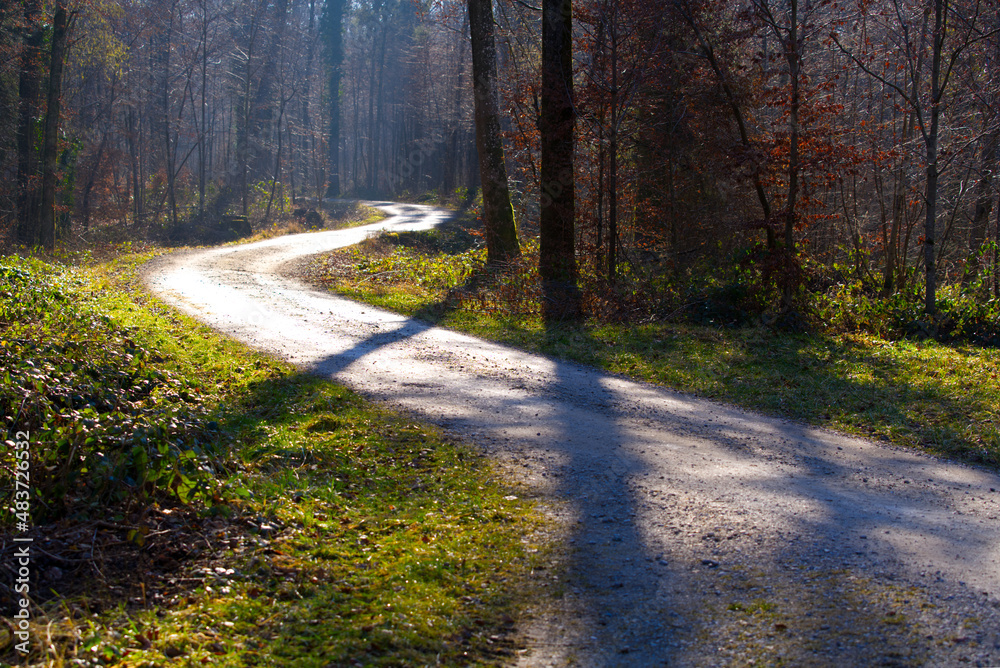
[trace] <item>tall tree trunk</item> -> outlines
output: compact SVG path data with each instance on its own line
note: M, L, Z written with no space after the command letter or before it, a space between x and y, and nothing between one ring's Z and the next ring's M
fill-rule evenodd
M375 100L376 104L373 122L372 153L371 159L372 169L372 176L371 189L373 193L380 192L381 182L379 171L379 166L383 161L383 145L382 140L385 115L385 97L383 93L385 80L387 42L390 25L388 16L384 16L382 24L382 35L378 60L378 71L376 82Z
M472 50L476 138L483 197L483 213L487 245L487 267L497 267L507 264L521 255L510 197L500 121L492 0L468 0L468 8Z
M883 296L889 297L898 288L901 282L898 277L900 269L906 263L901 261L899 239L907 209L906 203L909 180L904 163L900 165L897 171L893 200L892 226L886 253L883 281ZM911 80L912 88L912 98L915 102L920 96L920 80L923 67L925 50L924 48L931 11L929 7L924 12L921 30L921 46ZM904 118L900 145L906 145L918 121L917 109L913 108Z
M141 141L141 117L137 120L137 113L134 106L128 109L128 130L127 141L129 153L130 173L130 182L132 194L132 209L133 225L138 226L143 217L143 194L141 188L141 166L139 153Z
M377 66L375 54L378 50L378 30L373 30L370 65L370 71L368 79L368 89L367 132L365 138L365 150L361 157L366 167L365 178L365 191L369 197L373 196L375 178L374 171L373 151L375 128L376 71Z
M615 282L617 271L619 242L618 221L618 166L617 162L618 152L619 107L618 68L618 55L617 6L613 3L609 3L608 28L610 35L610 63L611 67L610 116L608 157L608 236L607 277L609 282Z
M452 77L453 81L452 114L447 123L448 131L446 151L443 167L442 182L442 187L445 193L450 194L454 192L457 186L457 177L459 169L459 130L461 125L465 64L465 45L464 35L469 26L469 12L463 18L462 37L458 42L458 54L454 60Z
M288 138L290 149L294 154L294 147L298 147L297 155L291 156L290 170L292 185L292 204L296 204L296 186L297 178L301 175L304 184L309 183L309 176L311 141L314 141L315 133L311 131L313 127L311 118L310 103L312 96L311 87L316 41L310 39L308 42L304 78L304 91L300 97L301 109L300 125L302 129L296 142L292 123L288 127ZM316 10L317 0L309 0L309 14L307 34L313 35L316 23ZM305 185L298 186L304 193Z
M795 223L799 181L799 133L800 89L800 47L798 33L798 0L790 0L790 12L791 16L786 54L789 70L790 88L789 121L788 119L790 141L789 150L788 181L788 194L785 213L784 240L787 252L791 257L795 252L794 227Z
M605 265L604 242L605 233L604 228L605 220L604 216L606 193L606 162L607 148L605 142L608 112L608 105L602 101L597 104L596 117L597 143L597 177L595 223L595 256L594 260L598 273ZM605 34L606 20L598 20L594 51L591 61L591 77L596 81L602 80L606 75L607 69L605 52L607 47ZM606 17L610 0L603 0L601 7L601 15Z
M572 0L542 0L542 68L541 111L539 122L541 142L540 225L540 258L539 269L543 291L543 317L548 322L579 319L582 314L575 249L575 198L574 145L575 113L573 103L572 38Z
M935 242L939 170L938 163L938 147L940 114L943 94L941 83L942 58L945 38L946 9L945 4L946 0L934 0L935 24L933 36L931 81L930 126L924 133L927 166L926 171L927 175L925 197L924 259L925 265L925 291L924 310L929 316L936 313L936 255Z
M329 75L330 114L329 123L329 135L327 169L327 197L339 196L341 190L339 165L340 163L340 127L341 123L340 104L340 90L342 75L343 55L343 19L345 8L345 0L327 0L324 18L326 37L326 53Z
M240 94L237 122L236 152L237 167L239 171L239 187L241 199L241 214L246 217L249 212L249 171L251 128L251 118L252 66L254 55L255 28L251 33L251 39L246 51L246 61L244 65L243 79L240 83L242 88Z
M161 91L162 98L161 103L164 150L167 184L167 199L171 224L171 228L176 231L179 226L177 210L176 183L176 160L175 139L171 131L171 58L173 47L174 20L176 8L176 1L170 4L170 11L162 54L163 64L163 85Z
M283 136L281 128L286 108L288 104L291 100L291 96L285 97L282 91L277 122L277 146L273 172L271 180L269 196L266 208L265 217L265 224L269 222L278 184L280 183L283 152ZM284 201L282 198L282 210L284 210Z
M89 231L90 225L91 203L91 193L98 177L109 136L109 130L104 131L86 181L82 191L80 211L84 230Z
M55 236L55 221L54 210L57 168L59 123L61 110L61 94L63 71L67 47L67 40L69 27L68 12L60 1L56 7L53 23L47 104L43 142L43 173L40 210L41 234L41 242L50 252L54 250Z
M41 92L41 53L44 37L41 21L41 0L26 0L24 8L24 18L28 34L21 52L19 91L19 118L17 136L18 168L17 173L17 188L18 215L17 236L19 242L29 246L37 244L39 236L38 201L37 177L38 173L38 155L35 141L36 133L36 114L39 113Z
M356 192L360 191L360 150L361 146L360 127L360 106L359 102L360 90L360 84L359 77L355 75L352 90L353 112L353 127L355 134L352 144L352 159L351 176L352 190Z
M249 158L250 180L255 184L269 178L272 170L272 149L275 137L276 97L281 66L285 59L285 35L288 19L288 0L269 0L259 5L261 14L259 33L262 43L258 53L260 66L254 91L253 112L250 118L250 151Z
M789 142L788 189L785 215L784 238L786 262L794 263L796 252L794 234L799 183L800 162L799 157L799 132L801 45L799 40L798 11L798 0L790 0L790 22L786 55L789 70L790 86L789 115ZM784 279L782 289L782 309L791 309L793 284L790 275Z
M199 221L204 222L206 198L208 163L207 124L208 105L207 100L208 83L207 79L208 61L208 36L209 18L207 0L201 0L202 21L201 26L201 96L201 108L200 119L196 113L196 121L198 125L198 193Z

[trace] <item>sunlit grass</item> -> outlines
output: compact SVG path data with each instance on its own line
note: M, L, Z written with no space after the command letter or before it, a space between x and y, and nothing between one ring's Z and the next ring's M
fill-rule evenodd
M950 345L927 341L888 341L869 335L809 335L781 333L765 327L715 328L676 322L610 323L591 320L580 326L546 327L538 315L537 293L527 287L513 291L515 309L482 300L481 293L496 289L496 283L526 281L531 268L466 289L475 269L456 274L453 280L432 285L414 278L424 268L452 264L457 268L467 268L472 250L446 252L432 246L419 252L392 250L392 238L370 243L394 261L394 271L374 277L368 248L331 255L326 280L330 289L359 300L516 347L594 365L603 369L759 411L976 462L1000 466L1000 350L969 345ZM445 270L433 269L436 275L449 275Z
M326 229L342 229L367 225L385 219L388 215L379 209L357 202L328 202L317 208L323 212L323 225L310 225L306 220L287 213L276 216L272 223L258 230L251 236L233 243L241 244L259 241L286 235Z
M95 267L75 269L66 309L86 306L155 354L149 360L179 380L212 422L219 488L215 497L191 505L201 520L219 523L226 535L177 573L193 583L164 601L123 602L96 583L84 597L63 603L56 596L33 620L33 661L48 664L148 666L176 660L186 665L454 665L503 663L512 654L511 628L525 594L537 547L524 538L539 527L530 504L494 477L489 463L471 448L444 438L435 428L371 405L354 393L261 355L174 312L136 287L136 271L146 256L133 256ZM19 660L8 644L0 659ZM81 616L76 610L98 610Z

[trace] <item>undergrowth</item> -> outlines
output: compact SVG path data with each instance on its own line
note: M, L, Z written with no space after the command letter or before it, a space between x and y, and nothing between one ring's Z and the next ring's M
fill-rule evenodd
M215 334L154 301L133 285L143 255L78 268L5 257L0 278L0 331L5 365L0 380L5 432L30 431L31 509L31 655L17 654L10 632L0 628L0 661L49 665L255 665L490 665L507 661L516 644L510 633L538 552L530 537L539 526L529 503L495 481L481 455L412 419L375 408L350 391L298 371ZM11 513L13 434L4 448L0 486L3 496L0 604L13 611L11 537L15 535Z
M31 442L47 445L34 449L31 485L37 506L35 521L52 521L67 515L107 517L109 507L124 515L153 498L169 497L183 502L220 493L222 483L212 474L218 465L216 423L207 419L199 385L164 366L158 352L138 340L132 331L110 317L107 305L89 295L80 272L47 266L39 261L5 257L0 263L0 396L7 440L19 432L29 433ZM12 527L14 450L8 446L0 457L5 483L1 488L0 527Z

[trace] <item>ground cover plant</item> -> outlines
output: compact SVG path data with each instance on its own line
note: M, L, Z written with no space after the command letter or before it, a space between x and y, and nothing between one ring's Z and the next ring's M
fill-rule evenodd
M374 408L353 393L260 355L167 309L134 286L138 267L149 254L131 254L109 262L53 263L10 257L0 260L0 389L5 443L0 460L1 527L4 551L0 604L13 610L11 537L21 535L13 505L16 431L30 432L31 451L31 655L17 654L9 628L0 629L0 661L57 665L159 665L171 659L190 665L422 665L440 661L453 665L498 663L513 650L512 627L534 553L528 537L538 525L520 492L498 484L480 454L411 419Z
M284 235L320 230L330 226L339 229L354 227L375 223L385 218L386 214L378 209L357 201L347 200L327 200L318 208L303 206L293 208L272 218L270 224L262 226L246 239L239 242L252 242Z
M978 297L977 286L949 286L942 291L941 314L935 321L920 322L919 293L886 301L868 297L864 288L834 281L811 293L802 292L791 332L776 317L754 306L747 276L727 284L725 272L691 272L687 280L655 285L641 275L641 266L623 272L616 285L603 282L585 269L582 281L588 318L580 325L544 325L539 314L540 291L536 282L537 244L526 242L524 259L505 273L484 273L485 253L470 221L432 232L376 237L356 248L334 252L314 267L313 279L343 295L522 348L562 357L718 400L994 467L1000 465L1000 350L990 345L997 324L997 301Z

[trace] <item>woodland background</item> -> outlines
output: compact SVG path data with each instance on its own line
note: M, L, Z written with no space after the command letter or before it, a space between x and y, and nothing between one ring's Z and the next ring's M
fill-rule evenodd
M738 324L762 317L796 328L817 320L842 329L869 328L885 334L951 336L996 342L996 297L1000 292L996 169L1000 160L1000 9L995 0L712 1L577 0L573 5L576 218L575 241L586 310L611 316L663 317L681 310L712 322ZM15 0L0 8L0 225L6 247L98 243L106 229L116 236L190 242L216 221L246 218L253 228L322 196L450 201L475 208L478 184L468 17L465 1L441 0ZM515 216L529 256L538 225L540 190L541 9L528 0L498 0L494 5L503 135Z
M423 425L210 332L149 296L141 287L142 266L164 248L299 231L340 207L350 210L336 225L369 222L374 210L330 197L419 201L454 207L456 217L432 232L384 234L310 263L314 284L428 322L753 410L996 468L1000 465L1000 179L1000 0L467 0L0 0L0 413L10 446L0 449L0 533L35 527L34 592L40 592L33 658L93 665L188 656L190 661L326 660L339 664L495 663L515 650L515 620L550 555L524 538L541 535L534 501L492 480L488 462ZM872 642L856 617L819 635L884 659L896 646ZM759 608L760 656L773 656L774 628L802 622ZM480 69L484 34L495 36L496 95ZM0 560L0 607L15 605L13 559ZM500 217L517 221L517 240L492 262L497 234ZM27 461L11 444L31 440L31 494L15 485ZM498 102L497 131L478 123L484 100ZM878 622L899 629L908 652L916 636L893 615ZM0 629L0 661L21 662ZM254 620L211 633L223 619ZM951 636L920 633L935 648Z

